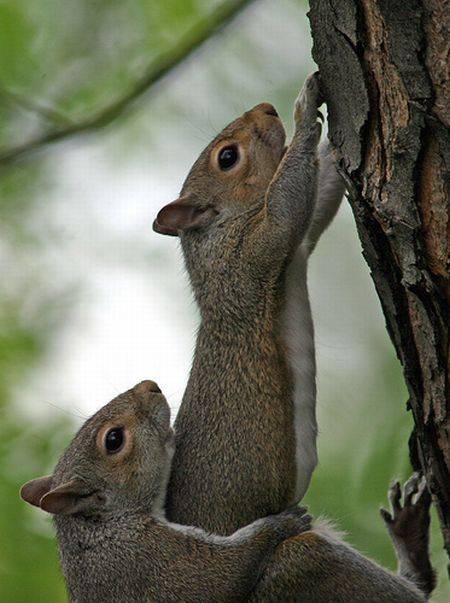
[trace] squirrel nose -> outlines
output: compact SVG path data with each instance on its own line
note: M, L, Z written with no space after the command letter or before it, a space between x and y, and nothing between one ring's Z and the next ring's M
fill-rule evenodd
M263 113L271 116L278 117L278 114L275 108L272 104L265 102L257 105L252 109L251 110L252 113Z
M150 380L145 380L140 383L136 385L134 389L136 393L140 394L144 394L152 392L153 393L161 393L161 389L159 387L154 381Z

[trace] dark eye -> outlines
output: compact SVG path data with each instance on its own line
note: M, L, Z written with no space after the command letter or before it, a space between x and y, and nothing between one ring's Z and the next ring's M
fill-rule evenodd
M106 433L104 441L105 448L108 454L113 454L118 452L124 446L125 437L123 428L119 427L116 427L111 429Z
M225 171L229 169L235 165L239 158L239 155L237 147L233 145L234 146L228 146L223 148L219 153L218 157L218 161L220 169Z

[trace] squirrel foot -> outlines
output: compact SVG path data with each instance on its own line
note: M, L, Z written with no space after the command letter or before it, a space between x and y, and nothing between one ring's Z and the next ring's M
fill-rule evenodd
M417 544L417 538L422 540L428 537L429 519L429 510L431 498L426 488L426 483L425 478L420 476L418 473L414 473L406 482L403 489L403 505L402 502L402 488L399 481L394 482L389 489L388 496L391 508L391 513L384 508L380 508L380 513L392 537L403 540L407 546L409 541L412 540Z
M307 77L299 94L295 102L294 109L294 119L296 126L300 125L310 127L315 127L320 137L321 128L321 124L317 121L318 117L323 122L323 116L317 109L323 102L323 98L320 89L319 72L315 72Z
M281 530L285 533L285 538L289 538L310 530L312 527L312 517L307 512L306 507L291 506L273 517L273 519Z
M429 560L428 546L429 538L430 512L431 497L426 485L425 477L415 473L406 481L403 490L398 480L389 487L388 496L391 512L381 507L380 513L385 523L395 548L399 562L400 574L412 580L427 593L431 592L435 584L435 576Z

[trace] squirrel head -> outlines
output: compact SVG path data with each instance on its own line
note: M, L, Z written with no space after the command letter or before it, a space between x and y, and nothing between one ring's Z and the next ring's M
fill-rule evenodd
M164 499L174 447L174 434L170 424L170 409L158 386L152 381L143 381L132 389L120 395L102 408L83 425L72 441L59 461L52 475L35 479L25 484L21 490L21 497L27 502L57 516L64 515L100 516L144 509L151 512L160 512Z
M209 226L241 213L263 202L265 193L284 153L285 133L282 123L274 107L268 103L261 103L228 125L203 151L193 166L184 184L179 198L161 209L153 225L154 230L159 233L177 236L191 230L206 230Z

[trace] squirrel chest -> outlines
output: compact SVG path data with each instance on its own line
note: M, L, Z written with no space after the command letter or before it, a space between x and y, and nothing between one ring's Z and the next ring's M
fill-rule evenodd
M159 233L180 235L184 259L202 319L189 381L176 422L177 444L166 507L170 520L191 524L223 534L228 534L258 517L275 512L300 499L305 491L316 462L315 389L315 366L314 357L295 361L298 345L314 356L312 324L306 287L306 254L296 255L309 223L313 202L317 164L315 153L319 131L315 123L316 110L311 111L314 135L305 137L314 152L304 152L300 125L285 154L285 132L273 106L262 103L233 122L204 150L193 166L183 186L180 198L159 211L154 227ZM299 259L302 269L292 271L293 287L288 284L290 268ZM296 321L290 329L290 316Z
M226 278L220 279L217 270L207 286L202 285L199 302L202 316L189 383L175 424L177 442L167 504L168 516L175 521L199 526L225 535L265 514L277 512L296 499L296 481L295 376L290 361L285 329L287 275L285 267L259 280L258 275L235 268L233 258L228 267Z

